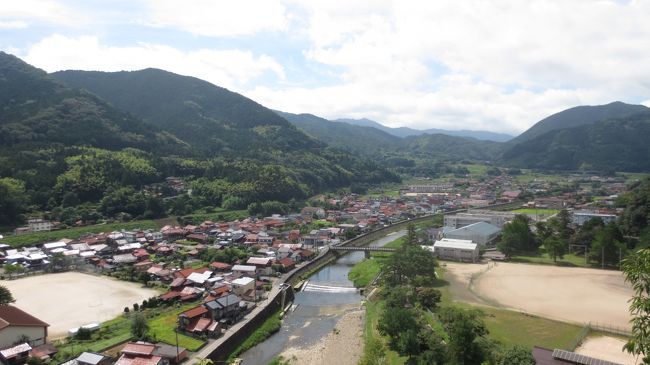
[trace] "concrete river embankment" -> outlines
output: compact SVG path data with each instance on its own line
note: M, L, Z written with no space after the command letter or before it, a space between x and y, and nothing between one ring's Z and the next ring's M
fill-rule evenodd
M264 342L252 348L240 356L244 365L265 365L275 357L291 349L310 347L322 341L335 327L337 323L346 312L360 308L363 297L357 290L353 288L353 284L348 278L348 273L354 265L364 259L364 252L352 252L331 263L309 277L303 290L295 294L294 304L295 309L287 314L279 331ZM406 234L403 230L373 241L371 245L382 246Z

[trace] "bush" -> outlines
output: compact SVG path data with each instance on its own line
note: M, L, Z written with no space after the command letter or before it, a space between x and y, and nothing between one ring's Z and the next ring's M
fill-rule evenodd
M90 340L92 335L92 331L88 329L81 327L80 327L77 332L75 336L75 339L80 340Z
M139 309L139 305L138 303L134 303L133 306L134 311L138 311Z

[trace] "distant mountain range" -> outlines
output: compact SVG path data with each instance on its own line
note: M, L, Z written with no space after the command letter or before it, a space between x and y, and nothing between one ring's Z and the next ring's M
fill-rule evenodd
M372 127L383 131L395 136L400 137L418 136L424 134L440 134L458 137L472 138L480 140L485 140L497 142L505 142L513 138L513 136L506 134L487 131L476 130L447 130L434 128L423 130L419 130L406 127L401 127L393 128L385 126L372 120L363 118L364 119L335 119L334 122L341 122L353 125L368 127Z

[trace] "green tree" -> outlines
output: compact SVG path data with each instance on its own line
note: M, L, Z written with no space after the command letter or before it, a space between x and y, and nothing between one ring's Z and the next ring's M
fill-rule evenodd
M389 348L397 352L401 355L410 357L420 352L420 347L418 333L420 329L417 312L412 309L400 307L383 311L378 323L378 331L389 338L388 344Z
M553 258L554 262L557 262L558 257L562 259L567 251L568 250L568 246L567 242L561 239L554 237L548 237L543 241L543 245L547 253Z
M405 237L405 244L407 244L414 245L418 243L418 238L415 226L413 223L409 223L407 227L407 233Z
M504 225L501 241L497 245L499 250L508 257L512 257L513 254L517 252L531 252L536 251L538 247L536 238L530 229L530 218L524 215L516 215L512 222L510 222Z
M384 271L383 280L388 286L393 287L408 284L430 282L436 278L435 270L436 260L431 251L424 249L418 245L406 244L399 248L389 257L384 265Z
M0 284L0 305L7 305L15 302L15 300L10 290L4 286Z
M623 241L623 236L615 222L610 222L602 229L597 232L591 246L590 255L591 259L608 266L614 266L619 264L619 258L624 255L625 255L626 247Z
M131 322L131 333L135 338L139 340L143 340L147 338L147 335L149 330L149 326L146 318L143 313L137 311L135 304L134 308L136 311L133 316Z
M530 350L520 346L515 346L508 349L498 356L498 361L496 365L535 365L535 360Z
M442 297L441 293L439 290L429 287L416 288L416 301L424 308L430 310L435 310Z
M630 353L639 356L643 356L643 364L650 364L650 275L650 249L642 249L624 260L622 267L627 282L631 283L635 293L631 300L629 309L632 316L632 337L623 348Z
M570 239L573 233L573 229L571 227L572 220L571 215L566 209L562 209L551 221L553 227L555 231L561 239L566 241Z
M20 214L26 211L28 203L28 197L26 194L25 185L23 181L12 178L0 178L0 225L7 225L19 223L21 220Z
M449 336L449 343L448 350L450 358L454 364L465 365L471 365L480 364L488 358L489 350L486 339L488 332L481 318L481 312L474 310L466 310L450 307L440 313L440 317Z

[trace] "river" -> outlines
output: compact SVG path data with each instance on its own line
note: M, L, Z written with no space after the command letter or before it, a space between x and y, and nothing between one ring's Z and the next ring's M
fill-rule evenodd
M357 291L351 290L353 284L348 278L348 273L354 265L364 259L364 252L351 252L328 265L310 277L306 290L296 293L294 302L296 309L285 316L280 330L262 343L252 348L241 355L243 365L266 365L275 357L290 348L311 346L322 339L333 330L337 322L346 311L358 308L363 298ZM382 246L404 235L407 232L403 230L374 241L370 245Z

